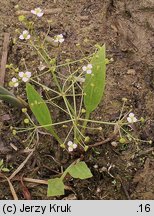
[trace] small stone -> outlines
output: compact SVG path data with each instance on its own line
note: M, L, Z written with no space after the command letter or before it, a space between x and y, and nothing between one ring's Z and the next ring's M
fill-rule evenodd
M111 145L114 147L117 147L118 143L114 141L112 143L111 141Z
M101 131L102 131L102 127L98 127L98 130Z
M77 198L75 194L72 194L68 195L68 196L63 198L63 200L77 200Z
M102 190L98 187L96 191L98 193L102 192L100 191Z
M122 98L123 103L124 102L127 102L129 100L126 98Z
M93 167L96 169L98 169L98 165L96 163Z
M129 69L127 72L128 75L136 75L136 71L133 69Z
M107 168L106 167L102 167L99 171L100 171L100 173L108 171L107 170Z

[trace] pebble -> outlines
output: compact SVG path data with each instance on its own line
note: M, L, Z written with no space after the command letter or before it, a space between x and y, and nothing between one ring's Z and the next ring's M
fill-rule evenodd
M127 72L128 75L136 75L136 71L133 69L129 69Z
M72 194L68 195L68 196L63 198L63 200L77 200L77 198L75 194Z
M98 165L96 163L93 167L96 169L98 169Z
M114 147L117 147L118 143L114 141L112 143L111 141L111 145Z

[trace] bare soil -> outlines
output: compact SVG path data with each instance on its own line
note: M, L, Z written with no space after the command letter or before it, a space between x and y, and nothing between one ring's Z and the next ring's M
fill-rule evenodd
M151 144L129 142L123 145L119 143L116 148L112 146L110 142L106 144L91 150L83 156L93 174L93 178L84 181L68 179L66 184L74 190L66 190L66 195L56 199L79 199L83 200L90 199L154 199L154 153L153 149L154 145L154 73L153 69L154 65L152 56L154 43L153 37L154 23L154 0L134 0L136 1L124 0L58 0L54 1L48 0L6 0L4 1L0 0L0 54L2 50L3 32L9 32L12 40L14 38L16 29L22 27L17 18L15 6L18 4L21 10L30 10L38 6L44 9L53 9L58 8L62 9L62 13L51 14L45 15L38 23L38 31L43 32L47 32L47 20L52 20L52 27L49 36L62 33L65 37L65 44L63 48L66 58L76 59L80 59L81 55L80 50L77 50L76 44L79 43L85 56L93 51L93 46L97 43L102 44L106 43L107 53L107 57L115 59L107 68L107 81L104 99L99 107L93 115L93 118L108 121L112 121L118 118L122 104L122 98L128 98L126 109L128 112L131 108L138 118L143 117L147 120L142 126L138 124L132 133L139 138L143 140L153 140ZM20 180L22 176L38 179L45 179L53 178L56 174L60 172L62 167L65 168L78 156L71 157L61 153L52 137L43 135L39 139L39 146L22 170L12 182L15 189L20 199L25 199L23 195L24 188ZM5 163L12 166L12 173L25 159L28 155L23 152L27 143L22 142L28 137L26 133L19 136L13 137L9 128L12 125L21 126L23 117L20 111L0 101L0 159L3 158ZM8 62L22 67L22 63L21 59L25 57L27 64L31 67L36 66L35 57L32 51L29 55L20 47L10 42ZM46 185L38 185L24 182L25 185L31 195L31 199L49 199L46 195ZM92 144L109 137L113 128L104 127L102 131L98 134L89 134L92 138ZM0 190L0 199L13 199L7 182L1 177ZM5 86L8 87L10 74L6 72ZM16 151L9 145L12 143L19 149ZM50 85L49 78L43 81L46 85ZM24 93L19 92L18 93L24 97ZM59 57L63 60L63 54Z

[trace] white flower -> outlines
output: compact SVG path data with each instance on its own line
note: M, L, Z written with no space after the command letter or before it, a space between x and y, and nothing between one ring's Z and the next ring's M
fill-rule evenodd
M85 66L82 67L83 71L84 71L88 74L91 74L92 72L92 64L87 64L89 65Z
M76 144L71 141L70 141L67 143L68 147L68 151L71 152L75 149L77 148L77 144Z
M31 36L30 35L28 31L26 30L22 31L24 32L18 37L22 40L26 40L30 39Z
M54 42L59 43L57 42L61 43L64 42L64 38L62 34L58 35L54 37Z
M39 8L35 8L34 10L31 10L31 13L39 17L42 17L44 13L43 13L41 8L37 7Z
M31 72L27 71L28 72L23 73L25 72L19 72L19 74L18 74L20 78L22 78L23 83L24 82L27 82L31 76Z
M129 123L133 123L137 122L137 119L134 115L134 113L130 113L128 117L127 116L127 120Z
M19 83L18 84L18 79L14 77L13 77L11 81L11 85L14 87L18 87Z

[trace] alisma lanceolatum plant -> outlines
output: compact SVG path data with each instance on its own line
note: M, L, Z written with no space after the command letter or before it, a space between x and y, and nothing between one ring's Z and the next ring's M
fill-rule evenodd
M39 133L41 129L45 129L49 133L56 139L58 145L67 151L72 154L73 151L83 150L86 152L88 149L87 141L90 139L86 135L87 124L91 122L98 124L108 124L118 128L119 132L124 125L131 124L138 121L133 112L122 117L123 107L118 122L104 122L91 119L91 114L99 105L102 100L105 88L106 66L110 61L106 57L105 45L101 46L97 45L95 47L95 52L78 60L67 60L62 64L58 64L58 56L61 49L61 45L65 42L64 36L60 33L52 38L50 36L50 42L55 45L52 48L57 50L57 56L53 57L47 52L49 43L46 39L49 35L45 35L42 42L42 36L39 36L35 30L34 23L29 20L24 16L19 16L19 20L24 24L25 28L18 36L19 40L29 45L36 53L41 60L41 68L39 73L35 74L34 71L28 70L26 65L25 71L18 70L11 66L17 73L12 78L9 85L15 89L20 87L20 83L26 83L26 94L29 107L37 120L38 124L34 123L29 113L29 109L22 109L27 118L23 123L27 123L27 127L20 130L20 132L33 131L30 135L33 139L36 132ZM68 174L74 178L84 179L92 177L92 173L84 162L77 160L70 165L59 178L51 179L48 182L48 196L55 196L64 194L65 185L63 181L66 175ZM0 88L0 98L20 106L21 101L8 91L6 89ZM56 117L51 115L51 109L60 109L63 113L66 120L55 122ZM51 75L51 82L54 83L54 88L46 86L46 84L41 83L41 78L46 76L47 73ZM43 10L38 7L30 12L39 19L44 15ZM63 138L59 132L58 134L57 126L64 130L67 128L66 138ZM42 89L47 97L43 98L38 91L38 87ZM69 73L65 75L61 73L63 67L67 68ZM58 103L59 99L61 99L62 105ZM126 122L125 123L125 117L129 114ZM49 108L48 104L52 105L52 108ZM18 132L18 128L14 128ZM24 103L22 103L22 108Z

